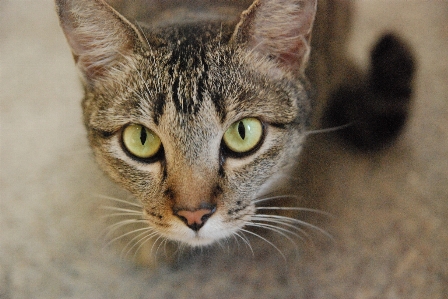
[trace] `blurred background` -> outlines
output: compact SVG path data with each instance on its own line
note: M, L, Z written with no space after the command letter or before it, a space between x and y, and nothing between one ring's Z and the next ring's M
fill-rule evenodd
M111 203L97 195L109 195L123 198L127 196L104 177L94 162L86 141L80 105L82 90L68 46L59 26L52 0L0 0L0 299L21 298L313 298L448 298L448 14L448 0L354 0L354 21L349 50L356 63L363 67L367 64L367 53L377 38L386 31L398 32L412 47L418 62L418 71L415 83L416 91L410 119L404 133L392 148L372 155L358 154L347 150L341 145L316 140L319 146L308 150L310 168L306 175L311 183L310 198L325 202L326 209L335 215L334 220L324 228L335 237L334 243L318 235L313 244L302 244L298 253L288 245L279 245L286 256L286 261L268 243L253 239L254 255L242 243L234 249L225 246L190 254L174 265L161 265L153 269L138 266L129 259L121 257L119 248L106 246L103 237L105 227L100 207Z

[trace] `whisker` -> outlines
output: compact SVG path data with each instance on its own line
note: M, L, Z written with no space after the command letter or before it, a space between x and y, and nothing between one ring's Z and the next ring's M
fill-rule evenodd
M124 237L127 235L131 234L144 229L135 229L137 230L130 231L118 236L113 239L108 241L104 246L105 247L107 247L111 245L111 244ZM112 230L107 232L105 236L104 237L105 240L109 239L114 233L116 229L114 229Z
M245 229L240 229L241 231L252 235L259 238L267 243L277 250L284 260L286 263L286 258L282 251L274 244L272 242L265 238L261 236L260 235Z
M334 218L334 216L330 213L320 210L310 208L296 207L256 207L256 210L285 210L290 211L309 212L319 214L332 218Z
M249 240L243 235L238 233L239 232L235 232L234 235L235 236L239 237L246 245L250 250L252 254L253 258L255 256L254 252Z
M226 252L226 247L224 246L222 242L224 241L222 240L217 240L216 242L217 244L221 249L224 253L228 254L230 252L228 251L229 249L227 245L227 250Z
M121 227L126 225L140 223L146 223L146 220L142 219L127 219L120 221L109 226L108 229L109 230L113 230Z
M245 224L248 226L256 227L272 231L279 234L284 237L293 244L296 249L298 250L298 248L297 243L286 234L287 233L291 234L302 240L304 239L296 233L290 231L286 229L272 225L271 225L264 223L259 223L249 222Z
M142 208L142 205L137 203L135 203L120 199L109 196L99 194L95 194L96 197L105 199L128 205L140 208Z
M116 207L114 206L103 206L99 209L111 211L115 211L117 213L107 213L106 215L102 215L102 217L100 218L107 219L115 217L130 216L135 216L140 219L137 220L143 220L142 217L143 215L140 209L138 210L129 209Z
M167 247L168 245L170 240L166 238L165 237L164 246L165 256L168 257L168 256L169 250L168 252Z
M262 198L252 201L255 204L257 204L261 202L273 200L278 199L287 198L294 199L292 198L300 199L301 197L294 195L278 195L276 196L271 196Z
M157 232L153 232L147 235L147 236L142 238L141 240L137 241L135 245L129 250L129 252L138 244L139 244L137 248L136 247L134 255L133 257L135 258L137 254L144 245L156 236L159 234ZM152 254L152 246L150 254Z
M112 206L102 206L101 209L106 210L114 211L119 212L135 214L138 213L140 215L142 215L141 209L137 210L123 208Z
M278 224L283 226L286 227L293 229L298 232L308 239L309 239L309 235L302 229L301 228L291 224L287 222L276 219L271 219L269 216L271 215L255 215L251 220L258 221L266 222ZM304 240L301 235L294 233L299 238L302 240ZM288 232L292 233L294 232L290 231ZM259 216L261 217L256 217Z
M105 236L105 238L109 238L114 232L123 227L127 225L142 223L146 223L146 220L127 219L128 220L123 220L118 222L111 225L107 228L107 232Z
M157 243L162 237L162 235L159 235L155 241L154 241L152 246L151 249L151 255L154 249L154 247ZM159 246L158 246L155 253L155 256L157 256Z
M144 239L149 236L150 236L155 233L148 227L147 229L133 237L132 239L127 242L127 243L123 248L121 252L121 257L125 257L128 256L131 251ZM132 243L132 247L131 245Z
M131 212L126 212L124 213L112 213L105 215L102 216L103 219L106 219L114 217L131 216L142 216L142 214L141 212L129 213ZM145 220L143 219L138 219L141 220Z
M180 242L176 241L175 244L175 248L176 248L173 254L177 257L176 258L177 262L180 262L182 260L182 256L184 252L184 244L183 244ZM173 260L174 262L174 259Z
M154 230L148 227L147 226L146 230L139 234L133 237L128 243L125 247L126 249L129 245L129 244L133 243L134 245L129 248L130 250L142 241L142 239L146 238L153 235L158 234ZM144 236L146 237L141 237Z
M143 228L141 228L130 231L123 234L109 241L106 245L106 246L110 246L110 245L118 240L123 238L127 236L141 231L145 231L149 229L146 227Z
M334 241L334 237L326 231L325 230L307 222L297 219L289 217L277 215L266 215L258 214L257 217L263 217L272 219L276 219L281 220L285 222L294 223L317 231L328 237L330 240Z
M238 253L241 252L241 247L240 240L236 235L236 233L235 233L231 235L232 238L237 247L237 251Z
M160 249L162 247L164 247L164 248L165 250L165 254L166 252L166 247L163 246L167 245L166 244L167 240L165 237L159 244L156 250L156 254L155 255L157 256Z
M183 255L186 250L187 247L185 243L181 242L177 242L177 250L176 250L178 253L178 260L180 260L181 255Z
M306 132L305 133L306 136L318 134L328 133L341 130L349 127L354 125L354 123L352 122L346 124L334 127L321 129L311 130L310 130Z
M225 238L221 240L224 242L225 242L227 249L227 253L230 254L231 250L231 243L230 238Z
M238 250L240 249L239 239L233 234L227 238L231 239L229 238L232 237L232 238L236 243Z

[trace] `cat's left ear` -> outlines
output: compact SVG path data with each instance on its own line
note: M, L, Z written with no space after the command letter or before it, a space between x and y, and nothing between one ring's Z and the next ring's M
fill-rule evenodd
M241 19L232 37L233 41L246 47L249 51L258 53L276 61L281 69L290 71L295 75L303 74L305 68L309 58L310 48L311 33L317 9L317 0L257 0L241 15Z
M56 0L57 12L64 32L72 51L76 63L88 84L92 85L96 82L107 77L112 69L124 59L127 55L131 54L142 39L138 30L122 16L102 0Z

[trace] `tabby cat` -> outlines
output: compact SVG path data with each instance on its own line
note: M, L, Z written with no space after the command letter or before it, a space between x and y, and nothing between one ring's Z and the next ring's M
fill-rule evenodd
M358 74L345 58L344 42L349 28L350 2L344 1L288 0L222 1L110 1L110 5L101 0L56 0L58 16L83 80L85 95L82 106L89 140L99 165L115 181L134 195L141 203L141 214L134 217L144 220L147 229L140 239L156 241L166 239L195 247L208 245L223 239L250 233L250 227L259 225L276 230L273 223L278 226L300 225L300 221L281 213L274 215L263 214L260 204L273 199L293 199L294 175L303 144L312 124L322 123L328 127L349 125L339 133L345 140L362 149L382 148L394 140L404 123L411 94L413 63L406 47L393 35L386 35L377 45L372 55L372 71L366 75ZM357 85L352 87L348 84L349 79L355 79ZM312 27L316 19L315 29L311 46Z

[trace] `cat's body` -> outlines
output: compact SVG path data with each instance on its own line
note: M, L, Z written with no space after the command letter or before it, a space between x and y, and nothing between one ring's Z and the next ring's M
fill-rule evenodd
M130 19L134 18L139 21L134 25L100 0L57 1L61 23L83 77L86 95L83 102L84 116L90 142L100 165L111 177L138 198L142 204L144 222L148 227L147 234L141 237L157 241L167 239L195 246L208 245L241 233L252 226L271 228L272 220L284 228L299 224L291 217L259 214L258 205L266 206L267 196L284 196L290 206L294 196L294 176L302 146L310 128L312 106L318 115L325 114L328 125L345 124L334 118L334 110L326 111L327 101L336 87L348 77L361 78L347 62L344 53L344 41L349 28L348 17L349 1L320 1L313 39L314 47L308 74L316 88L311 87L305 74L309 59L311 35L317 4L315 0L283 0L242 1L232 5L226 2L194 1L175 3L143 1L131 7L117 1L111 3ZM343 107L344 122L352 122L359 118ZM370 81L363 79L359 86L366 86L366 93L372 93ZM293 201L291 211L298 207ZM399 127L390 129L398 132Z

